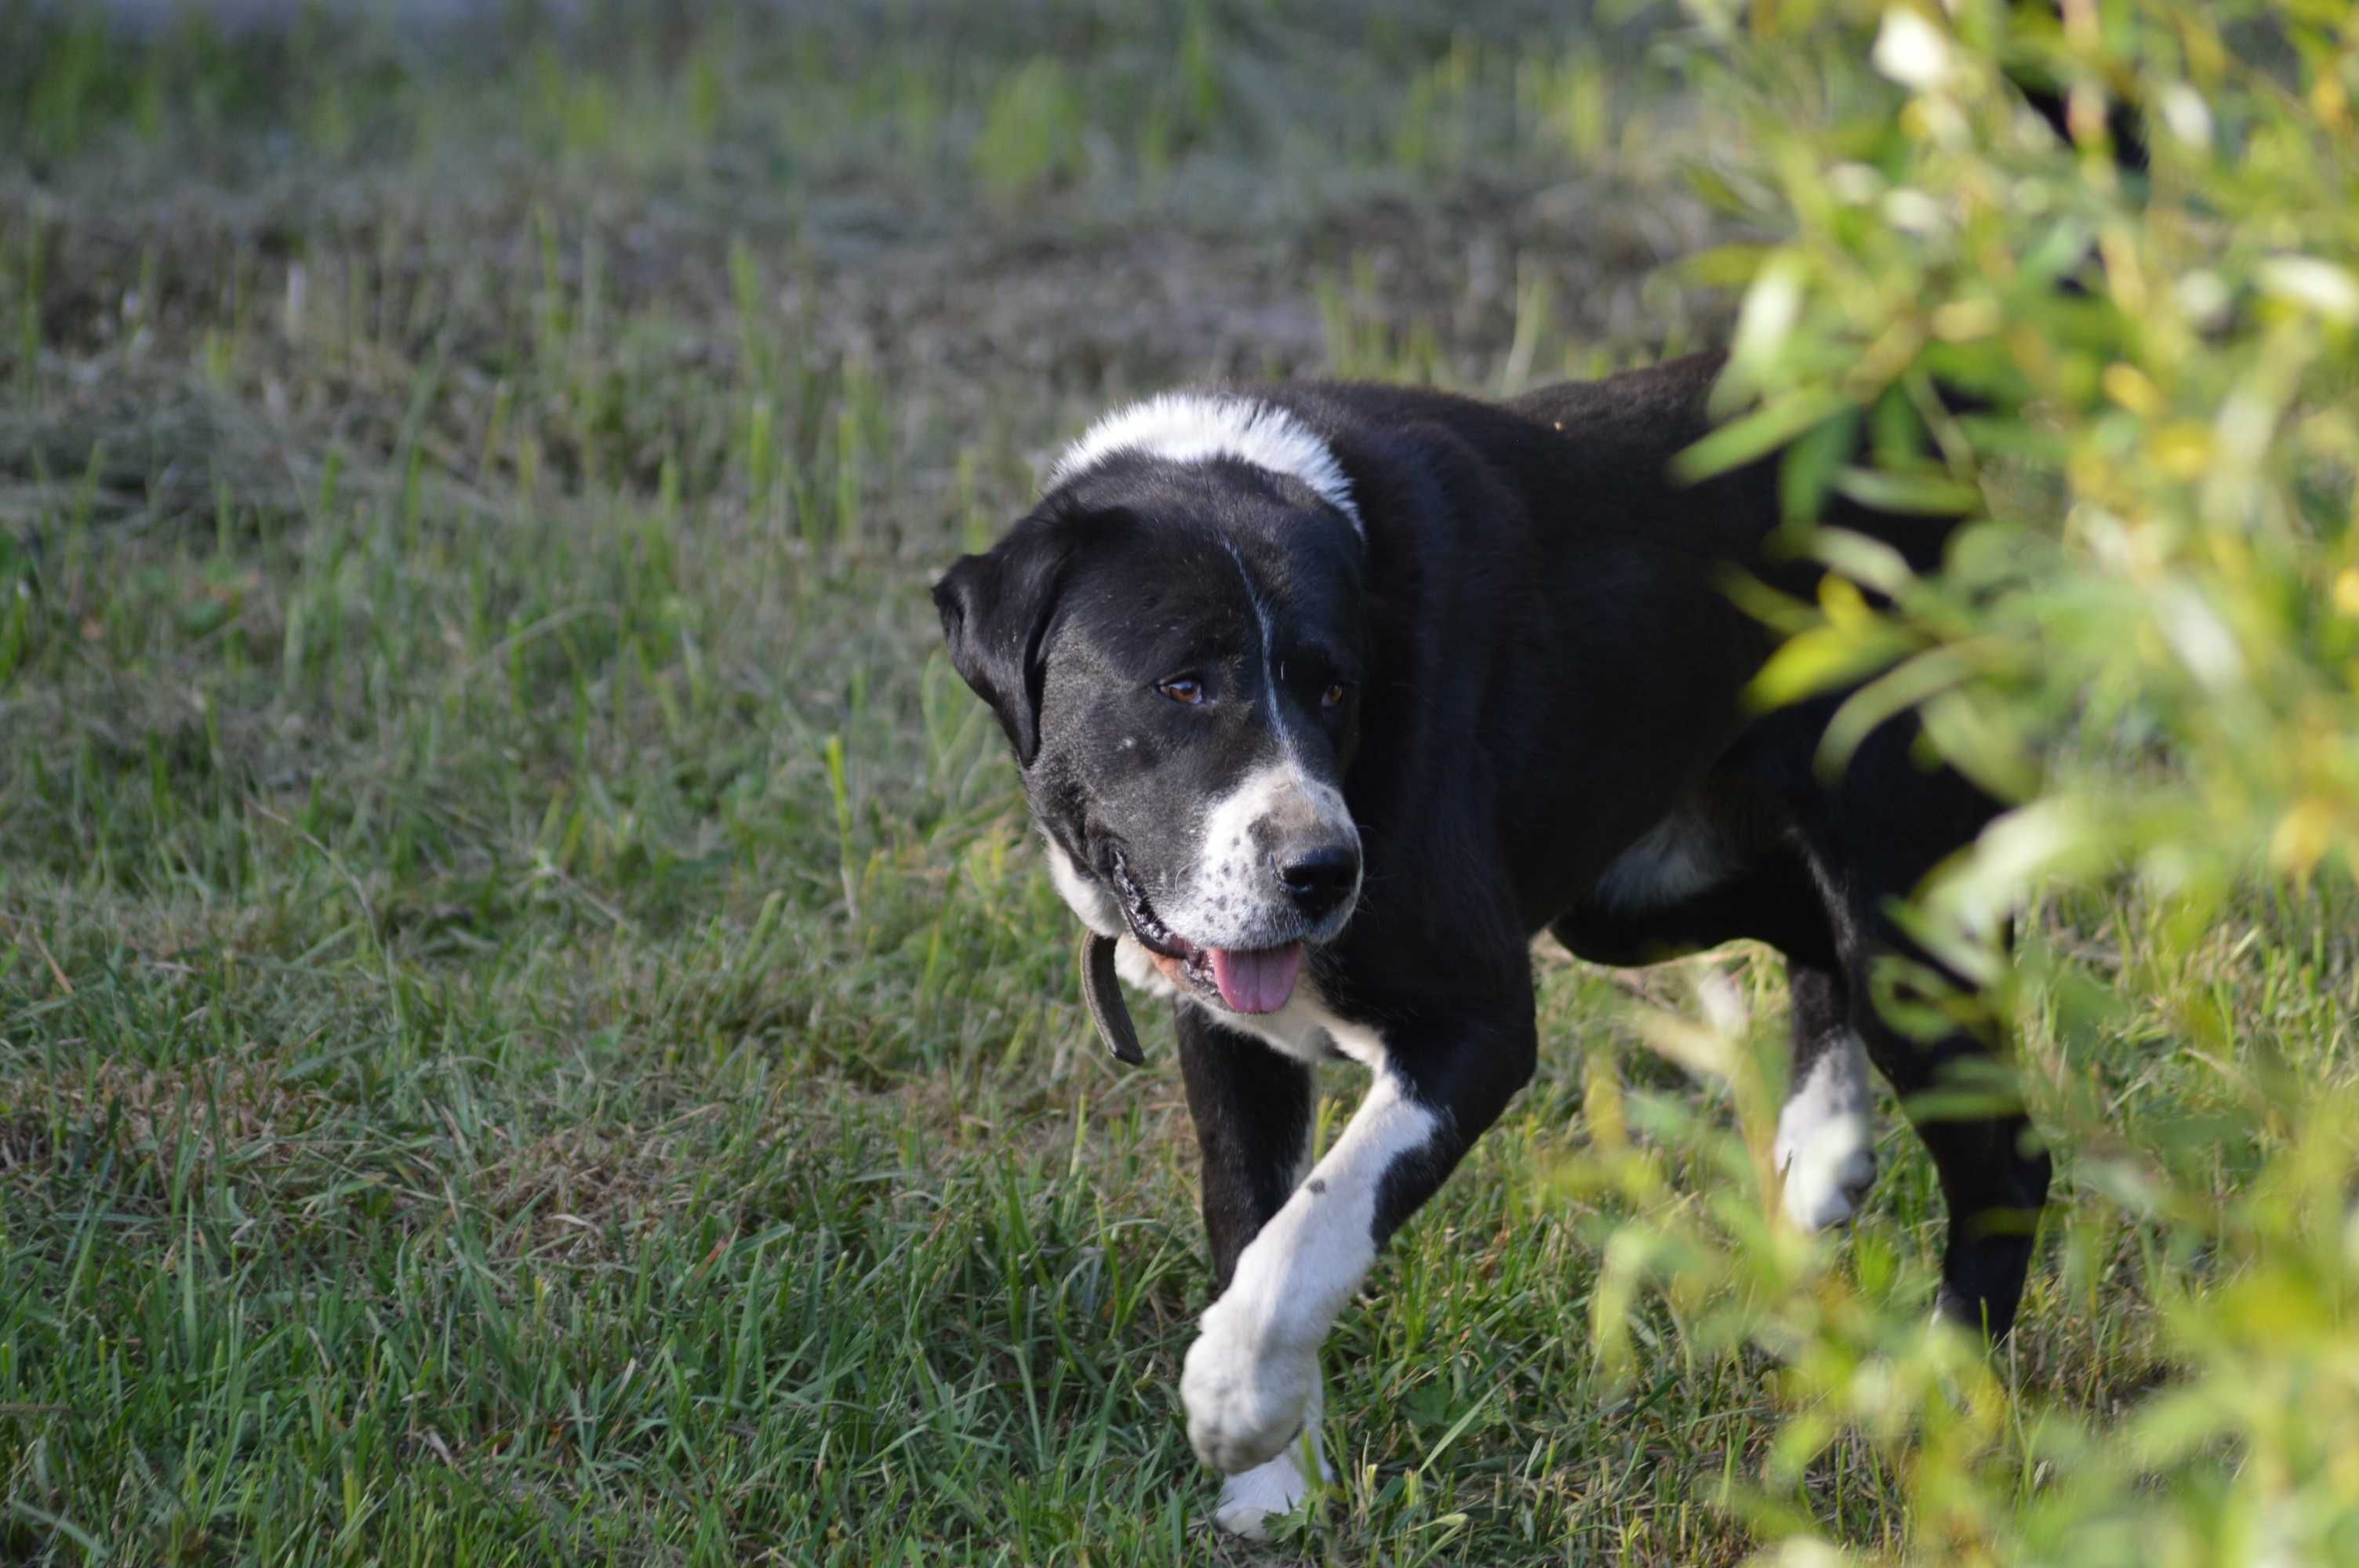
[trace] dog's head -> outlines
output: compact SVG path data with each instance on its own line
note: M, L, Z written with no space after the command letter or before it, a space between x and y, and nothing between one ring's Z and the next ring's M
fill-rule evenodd
M1094 933L1135 937L1169 984L1211 1005L1252 1014L1282 1008L1299 979L1306 947L1333 939L1350 917L1361 885L1361 843L1342 791L1357 738L1364 668L1364 553L1347 482L1325 444L1284 412L1241 398L1160 399L1099 425L1056 467L1042 502L990 551L957 561L934 589L952 664L995 713L1016 754L1059 890Z

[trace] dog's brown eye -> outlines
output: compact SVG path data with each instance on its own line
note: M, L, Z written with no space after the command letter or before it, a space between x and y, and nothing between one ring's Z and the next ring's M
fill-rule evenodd
M1158 690L1169 699L1181 704L1195 705L1204 701L1204 691L1201 682L1191 677L1177 677L1158 684Z
M1337 682L1327 686L1321 693L1321 705L1322 708L1333 708L1341 706L1349 694L1350 687L1346 683Z

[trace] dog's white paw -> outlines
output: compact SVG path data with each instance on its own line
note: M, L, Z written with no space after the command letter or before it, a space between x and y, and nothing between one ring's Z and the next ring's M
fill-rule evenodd
M1783 1177L1782 1205L1788 1218L1804 1232L1817 1232L1850 1222L1862 1206L1877 1173L1871 1119L1864 1108L1829 1112L1799 1098L1787 1105L1781 1116L1774 1156Z
M1257 1344L1244 1315L1225 1300L1214 1303L1204 1314L1201 1331L1185 1357L1180 1388L1191 1447L1206 1464L1235 1477L1270 1464L1302 1429L1318 1388L1316 1347L1296 1350Z
M1867 1059L1858 1034L1846 1030L1823 1040L1799 1077L1781 1111L1773 1156L1783 1180L1782 1205L1787 1217L1801 1230L1814 1233L1849 1222L1862 1206L1876 1174Z
M1213 1519L1222 1530L1256 1541L1266 1538L1270 1520L1299 1509L1310 1488L1310 1480L1303 1466L1306 1456L1321 1480L1332 1480L1332 1472L1325 1461L1320 1430L1321 1402L1315 1390L1305 1417L1304 1431L1268 1463L1223 1479Z

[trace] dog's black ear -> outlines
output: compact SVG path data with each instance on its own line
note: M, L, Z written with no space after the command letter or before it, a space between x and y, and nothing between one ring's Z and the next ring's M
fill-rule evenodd
M963 556L938 580L933 591L951 663L969 686L992 707L1022 767L1029 767L1038 752L1044 664L1043 645L1054 609L1067 551L1057 533L1037 522L1027 522L985 554Z

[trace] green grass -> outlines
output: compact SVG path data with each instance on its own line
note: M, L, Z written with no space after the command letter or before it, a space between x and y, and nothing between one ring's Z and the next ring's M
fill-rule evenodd
M1147 1071L1122 1074L1095 1052L998 734L935 651L930 577L1023 509L1038 458L1105 401L1187 377L1351 370L1495 389L1687 346L1726 317L1655 269L1712 233L1677 176L1693 111L1629 58L1427 11L1368 29L1339 13L1049 9L1011 36L932 13L791 27L726 16L688 29L508 25L507 48L444 58L393 31L236 39L184 23L135 50L21 5L0 12L0 1557L106 1563L1735 1563L1790 1515L1871 1552L1923 1542L1886 1449L1841 1434L1779 1480L1772 1448L1802 1400L1772 1357L1704 1332L1714 1304L1645 1297L1619 1361L1596 1355L1591 1318L1612 1233L1761 1206L1720 1140L1738 1104L1645 1051L1632 997L1690 1011L1699 976L1732 979L1753 1035L1775 1043L1783 1001L1774 963L1745 952L1630 980L1544 954L1542 1077L1389 1255L1330 1347L1329 1444L1343 1476L1291 1539L1267 1550L1216 1540L1176 1404L1177 1367L1206 1290L1185 1116L1160 1022ZM2285 1133L2245 1119L2248 1030L2291 1072L2354 1084L2352 911L2330 894L2245 910L2171 973L2143 960L2158 909L2125 892L2046 911L2030 947L2062 979L2027 1021L2030 1087L2043 1122L2112 1141L2066 1153L2053 1239L2001 1370L2022 1398L2107 1421L2172 1370L2159 1309L2219 1266L2107 1193L2157 1159L2226 1200ZM1922 1311L1939 1229L1930 1171L1886 1108L1883 1183L1837 1263L1871 1299ZM1620 1106L1663 1183L1598 1177L1599 1110Z

